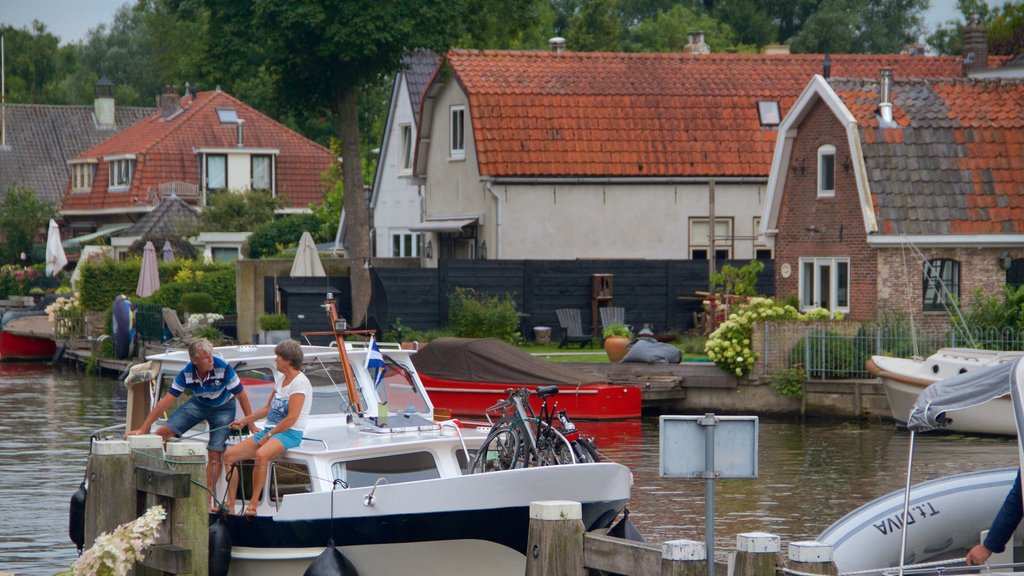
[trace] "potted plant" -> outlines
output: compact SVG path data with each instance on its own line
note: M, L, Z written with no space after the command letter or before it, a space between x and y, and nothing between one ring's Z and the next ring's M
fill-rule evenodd
M262 331L260 342L266 344L275 344L284 341L291 337L289 320L286 314L280 313L274 314L266 314L259 317L259 323Z
M628 327L620 323L616 323L610 325L603 330L604 344L604 348L609 358L610 362L615 363L619 362L625 355L631 340L631 332Z
M45 290L40 287L34 287L30 289L29 293L34 303L38 304L42 299L45 294Z

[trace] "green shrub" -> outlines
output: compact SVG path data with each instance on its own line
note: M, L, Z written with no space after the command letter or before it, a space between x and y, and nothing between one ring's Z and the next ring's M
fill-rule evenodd
M630 338L632 335L630 330L624 325L620 323L613 323L604 329L602 335L606 339L615 336Z
M316 241L326 241L327 239L319 237L321 223L314 215L290 215L256 227L241 250L247 258L255 259L271 257L277 255L286 247L296 245L304 231L310 231Z
M772 390L781 395L790 398L800 398L803 393L803 384L806 379L805 375L802 369L797 368L781 369L773 373L770 378L769 386Z
M286 314L280 313L275 314L265 314L259 317L258 321L261 328L261 330L267 331L278 330L288 330L290 327L290 322Z
M192 333L192 338L205 338L211 342L215 346L223 344L224 335L216 326L204 326L195 329Z
M456 336L467 338L497 338L513 344L521 342L522 338L519 332L519 320L518 311L511 295L506 294L501 297L478 293L472 289L464 288L456 288L454 293L450 295L449 324Z
M234 263L206 264L191 260L177 259L167 262L158 262L158 270L162 287L146 299L139 299L134 294L137 284L141 261L138 257L122 261L106 258L81 264L82 274L79 286L82 304L90 311L98 311L110 306L117 295L124 294L131 296L133 302L142 300L170 308L179 308L182 296L190 292L206 292L215 299L215 312L223 314L234 314L236 310L236 275Z
M217 312L216 303L212 295L204 292L190 292L182 295L179 306L182 311L186 313L208 313Z
M849 377L863 372L867 358L871 355L871 341L849 339L830 331L812 332L807 338L799 340L790 352L790 363L803 365L807 373L813 375L820 372L822 375L837 378ZM806 364L808 357L806 353L808 344L810 345L809 365Z
M752 329L753 323L762 320L792 320L800 318L799 312L791 306L782 306L767 298L752 298L749 302L737 308L735 312L712 333L705 344L705 353L720 369L737 376L746 375L753 367L757 357L751 346Z

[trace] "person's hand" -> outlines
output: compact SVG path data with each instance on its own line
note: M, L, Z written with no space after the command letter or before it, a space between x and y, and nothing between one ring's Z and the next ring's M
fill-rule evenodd
M229 424L229 428L237 430L243 428L246 424L243 419L239 419L234 421Z
M125 436L140 435L147 434L150 432L147 430L145 430L141 428L137 429L135 429L130 431L125 434Z
M969 550L965 559L967 565L981 565L986 563L992 553L991 551L986 548L983 544L978 544Z

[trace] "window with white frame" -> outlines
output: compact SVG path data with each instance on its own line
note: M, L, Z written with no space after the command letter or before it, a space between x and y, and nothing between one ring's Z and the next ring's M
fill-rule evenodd
M934 259L926 262L923 272L923 311L944 311L959 299L960 277L960 262L950 259Z
M465 107L460 105L450 107L450 158L455 159L463 159L465 156Z
M399 163L400 173L406 174L411 172L412 166L412 126L409 124L404 124L399 126L400 136L400 154Z
M214 262L231 262L239 259L239 249L236 247L211 247L210 252Z
M272 190L273 182L273 167L272 156L268 155L253 155L251 158L251 190Z
M850 312L850 265L849 258L820 257L818 258L800 258L799 284L800 304L801 310L805 311L820 307L832 311Z
M72 192L86 192L91 190L95 171L95 164L89 163L72 164Z
M754 258L758 260L771 260L773 257L773 252L772 248L763 242L760 236L761 216L755 216L752 223L753 249Z
M835 194L835 147L831 145L822 145L818 150L817 192L819 197L833 197Z
M108 182L108 191L126 191L130 188L134 166L134 160L130 159L116 159L109 162L110 168Z
M689 236L690 258L696 260L707 260L710 246L709 233L709 218L690 218L689 225ZM731 218L715 218L715 260L723 260L732 258L733 244L733 222Z
M206 167L206 190L221 190L227 187L227 155L211 155L205 155Z
M400 231L391 231L392 257L419 257L419 251L420 233L404 230Z

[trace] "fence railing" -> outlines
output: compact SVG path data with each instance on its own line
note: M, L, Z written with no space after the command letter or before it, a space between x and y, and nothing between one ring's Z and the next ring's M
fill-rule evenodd
M986 328L934 330L930 329L912 331L908 325L886 325L864 324L843 321L814 323L794 322L765 322L758 326L762 338L756 338L754 344L761 356L759 362L761 375L769 375L779 370L798 366L803 368L808 378L825 379L860 378L871 377L864 366L872 354L909 358L917 356L926 357L945 347L968 347L995 350L1024 350L1024 329L1000 329Z
M80 307L70 307L57 310L54 313L54 335L57 340L69 340L73 338L82 338L86 337L86 318L84 309Z

